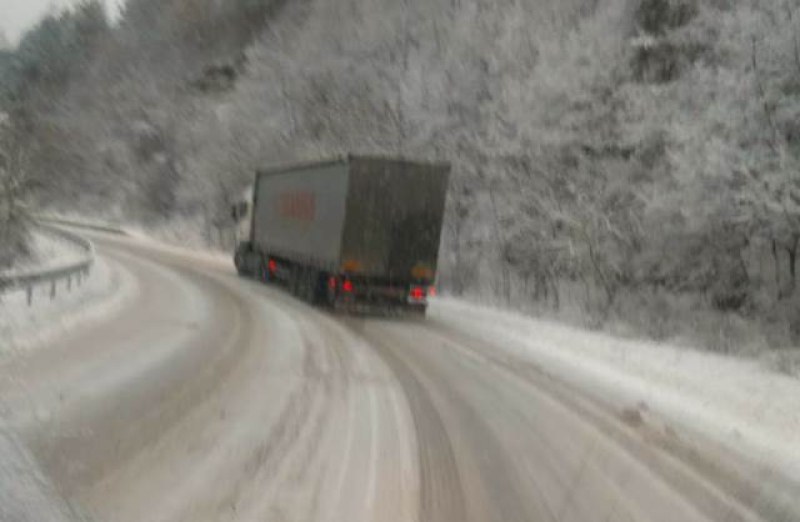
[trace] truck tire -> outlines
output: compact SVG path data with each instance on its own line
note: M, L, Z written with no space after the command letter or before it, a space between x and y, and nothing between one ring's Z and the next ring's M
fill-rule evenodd
M319 272L315 272L313 280L315 282L313 287L312 298L312 303L318 306L329 306L330 302L328 286L328 277L325 273Z
M251 275L248 269L247 264L247 259L245 253L241 249L237 249L234 256L234 264L238 275L244 277Z
M313 304L314 300L315 288L315 272L312 270L307 270L305 274L304 281L304 295L303 297L306 302Z
M315 300L316 288L316 284L318 276L316 271L310 268L302 268L299 274L298 289L298 297L308 303L313 304Z
M291 294L297 298L303 300L304 270L301 266L294 266L291 268L290 277L288 283L288 289Z
M319 272L314 269L308 269L306 276L306 293L305 300L313 305L317 305L320 300L320 283L321 277Z

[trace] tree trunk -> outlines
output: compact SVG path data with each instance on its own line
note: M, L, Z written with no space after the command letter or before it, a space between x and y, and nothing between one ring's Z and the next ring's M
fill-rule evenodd
M494 220L494 226L499 246L502 248L506 243L502 229L495 199L494 191L490 185L489 190L490 199ZM509 304L511 299L511 287L509 270L505 260L501 258L500 261L502 291L506 304Z
M771 241L771 252L773 257L774 265L774 274L776 289L777 300L780 300L781 296L781 287L780 266L780 262L777 241L773 238Z
M787 296L791 296L794 294L796 286L796 275L798 246L800 248L800 236L795 235L790 246L787 248L790 278L788 288Z
M604 314L608 312L613 305L616 295L616 290L613 286L612 283L599 265L594 248L590 240L588 243L589 258L595 273L595 280L599 283L603 290L606 300Z
M552 285L553 301L553 307L555 311L560 311L560 296L558 284L558 280L555 278L550 278L550 284Z
M463 224L458 216L453 227L453 249L454 257L453 276L452 280L453 286L453 291L456 296L464 295L465 284L462 238Z

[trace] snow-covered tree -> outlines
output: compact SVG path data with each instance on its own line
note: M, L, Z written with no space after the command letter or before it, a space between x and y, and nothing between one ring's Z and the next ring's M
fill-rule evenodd
M18 133L14 127L11 117L6 113L0 112L0 268L7 266L17 258L27 252L27 237L22 204L23 198L28 187L29 176L27 151Z

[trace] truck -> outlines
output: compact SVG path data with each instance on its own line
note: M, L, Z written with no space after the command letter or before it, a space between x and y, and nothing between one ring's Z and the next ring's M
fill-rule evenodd
M238 273L266 282L282 284L293 294L311 303L346 311L381 308L408 310L425 315L429 298L435 295L439 252L450 168L449 164L380 157L348 155L330 160L271 168L257 172L253 188L231 209L237 228L234 262Z

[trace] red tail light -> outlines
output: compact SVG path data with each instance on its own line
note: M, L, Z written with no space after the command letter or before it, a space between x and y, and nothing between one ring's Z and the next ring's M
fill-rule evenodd
M347 293L352 293L354 290L354 286L351 280L344 280L342 283L342 290Z
M268 262L268 269L271 274L274 274L277 270L277 263L274 259L270 259Z
M424 288L422 287L412 287L411 291L410 292L410 297L414 300L421 300L425 298L426 297L426 293Z
M435 297L437 294L437 290L435 286L430 286L428 289L428 297Z

